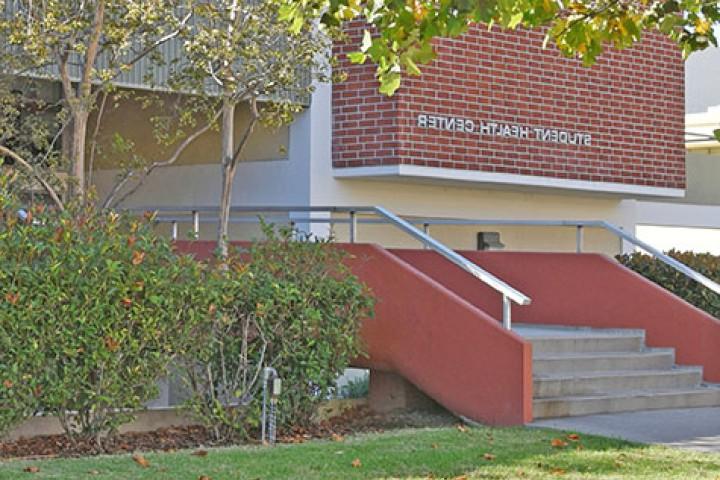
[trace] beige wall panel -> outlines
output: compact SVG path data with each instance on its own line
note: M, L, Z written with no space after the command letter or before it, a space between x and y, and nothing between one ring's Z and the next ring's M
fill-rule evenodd
M685 198L676 200L680 203L687 203L713 205L720 205L720 151L715 150L714 153L700 152L689 152L687 155L687 188Z
M173 147L162 147L155 141L151 118L163 113L154 108L144 109L139 100L123 100L116 109L108 107L101 122L100 141L102 154L97 157L97 169L107 169L116 167L129 158L112 151L111 142L114 135L118 133L128 140L134 142L136 154L149 161L164 161L174 152ZM288 126L273 130L259 125L254 132L243 156L244 160L254 161L286 158L289 139ZM192 143L177 161L177 165L219 164L220 136L217 131L209 131ZM249 121L250 115L247 105L239 105L236 114L236 134L238 139ZM161 94L169 103L173 100L169 94ZM90 129L95 128L95 116L90 120Z

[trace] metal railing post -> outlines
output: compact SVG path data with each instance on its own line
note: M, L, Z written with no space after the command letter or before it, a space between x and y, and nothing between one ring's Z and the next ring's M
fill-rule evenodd
M423 232L427 235L429 236L430 232L430 227L429 223L424 223L423 226ZM423 249L427 249L429 248L427 244L423 243Z
M503 295L503 305L502 309L503 313L503 325L505 329L510 330L512 329L511 314L511 300L505 295Z
M355 211L350 211L349 214L350 219L349 228L349 240L351 244L356 242L357 228L357 216Z
M178 222L174 220L171 223L171 236L173 241L176 241L178 238Z
M195 210L192 211L193 231L193 235L195 239L199 239L200 222L200 218L199 211Z
M582 253L583 247L583 226L581 225L577 225L576 228L576 252L578 253Z

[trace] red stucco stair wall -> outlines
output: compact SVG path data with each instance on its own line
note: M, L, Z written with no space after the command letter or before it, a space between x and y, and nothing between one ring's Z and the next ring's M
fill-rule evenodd
M720 321L686 302L608 257L596 254L510 252L460 252L466 257L531 297L533 303L528 306L513 306L513 318L514 322L605 328L629 328L646 330L646 344L651 347L670 347L675 349L677 364L698 365L704 367L704 380L720 383ZM470 275L449 263L433 252L418 250L392 250L394 254L430 276L472 304L499 319L501 304L500 295L476 281Z
M368 356L356 360L357 366L399 374L450 411L487 424L500 425L522 424L532 420L532 349L531 344L501 326L501 298L499 294L435 253L427 250L387 250L372 244L339 244L350 255L347 261L353 272L370 287L377 301L375 317L364 321L361 332ZM513 320L517 322L605 328L633 328L645 330L647 346L676 348L677 363L703 366L705 381L720 382L720 322L605 256L592 254L501 252L460 252L465 256L532 297L531 306L513 306ZM178 249L202 259L208 257L214 248L214 242L178 242Z
M524 424L532 419L532 355L530 343L503 328L498 320L383 248L372 244L342 244L338 246L350 254L347 261L353 272L369 286L376 299L375 316L363 323L361 333L368 356L356 360L356 366L399 374L448 410L476 421L494 425ZM200 260L208 258L216 246L213 242L200 241L192 242L179 241L175 243L179 251L192 254Z

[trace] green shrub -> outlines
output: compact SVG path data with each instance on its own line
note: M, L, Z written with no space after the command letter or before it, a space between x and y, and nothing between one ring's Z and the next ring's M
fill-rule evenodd
M0 185L0 428L6 428L33 413L56 414L68 435L98 439L132 418L133 412L157 395L157 383L174 357L184 352L208 316L203 267L191 258L176 256L170 243L154 233L150 220L96 211L90 207L59 213L33 207L28 221L18 221L16 201Z
M265 226L266 240L254 243L245 251L235 253L224 273L225 295L219 297L218 312L213 328L196 344L198 348L185 365L185 373L192 391L191 406L201 419L214 430L218 439L245 435L248 427L258 426L263 367L274 367L283 381L283 391L279 401L278 425L301 424L309 422L319 402L327 398L335 386L335 380L361 351L358 334L361 320L371 315L373 302L365 285L352 275L343 262L346 255L329 242L309 237L298 238L299 234L288 229L278 230Z
M720 319L720 296L674 269L651 256L640 253L633 253L616 257L621 263L699 308ZM716 282L720 282L720 257L707 253L682 252L671 249L667 254Z

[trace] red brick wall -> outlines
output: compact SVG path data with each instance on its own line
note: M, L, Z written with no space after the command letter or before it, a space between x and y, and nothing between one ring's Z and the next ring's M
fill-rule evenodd
M553 46L542 49L542 33L533 31L491 31L478 27L459 39L438 42L438 60L423 69L422 77L406 78L397 94L389 99L378 94L373 67L344 64L349 80L333 87L333 166L337 168L401 164L673 188L685 188L684 132L684 77L683 62L677 48L659 36L651 34L635 47L624 51L608 50L593 68L583 67L578 61L562 57ZM418 114L458 117L469 120L517 125L530 128L530 138L515 138L418 127ZM555 129L592 135L591 145L572 145L535 140L533 128ZM342 45L335 48L339 55L352 50L352 46Z

